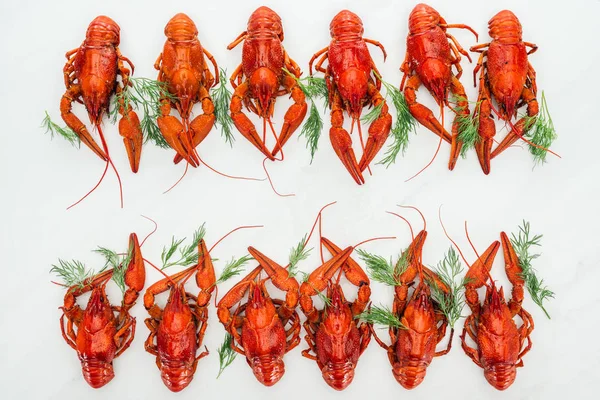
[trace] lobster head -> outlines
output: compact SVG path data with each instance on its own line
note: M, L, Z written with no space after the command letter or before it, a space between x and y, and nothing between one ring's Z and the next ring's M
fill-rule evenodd
M120 42L120 28L118 24L110 18L106 16L98 16L89 24L86 34L86 42L93 44L110 44L114 46L118 46Z
M179 42L180 41L188 41L192 40L197 37L198 31L196 26L192 20L184 13L178 13L170 20L165 27L164 34L171 40Z
M282 21L279 15L274 11L268 7L264 6L261 6L253 12L249 18L247 26L247 32L251 35L252 32L267 32L276 35L280 41L284 40Z
M362 21L358 15L348 10L341 10L332 20L330 24L330 33L332 38L340 39L345 36L362 37L364 30Z
M252 73L249 83L250 89L255 99L257 99L259 115L267 120L272 115L274 103L279 86L279 79L273 70L267 67L260 67Z

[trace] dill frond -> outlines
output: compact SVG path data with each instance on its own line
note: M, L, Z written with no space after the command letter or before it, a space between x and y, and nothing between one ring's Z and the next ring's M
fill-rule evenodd
M253 259L250 255L246 255L238 259L233 258L224 268L220 276L216 282L217 285L224 282L235 276L240 275L243 271L246 263Z
M161 114L160 109L162 100L174 101L177 98L169 92L167 83L145 78L129 78L129 84L119 93L112 97L110 109L108 113L114 124L118 118L121 100L125 109L131 106L132 108L137 110L141 109L144 115L140 123L141 128L145 138L144 142L153 141L158 147L165 148L170 148L170 147L160 132L156 120Z
M461 150L460 154L462 158L466 158L467 152L474 147L476 143L480 140L478 129L479 129L479 119L469 115L463 115L465 108L458 105L452 109L457 114L456 121L458 125L458 139L462 144ZM453 96L453 103L458 103L466 101L468 100L460 96ZM478 116L479 112L480 102L476 102L474 116Z
M297 246L291 249L289 257L288 274L289 277L296 277L299 272L297 264L302 261L308 258L313 248L307 249L306 248L305 244L307 236L306 233Z
M391 98L392 102L396 111L395 123L391 130L393 137L393 141L384 154L384 158L377 164L382 164L388 167L395 162L397 157L400 152L405 153L409 142L409 134L412 130L416 135L416 121L410 112L403 93L396 87L382 80L380 76L375 74L385 88L386 92L385 99Z
M46 129L45 134L50 133L52 140L56 134L58 135L75 147L80 147L80 139L74 131L68 127L62 127L52 121L47 111L45 111L45 117L42 122L41 127Z
M543 285L543 279L540 279L536 276L535 271L531 264L532 261L540 256L540 254L531 254L529 249L533 246L541 246L540 241L543 235L536 235L530 238L530 226L529 222L523 221L523 226L519 226L518 236L512 233L510 239L519 260L519 264L522 270L521 275L525 281L525 285L533 300L544 312L550 320L550 316L543 304L544 300L554 298L555 293Z
M362 312L362 313L355 316L355 319L357 319L361 322L367 323L373 325L375 324L390 327L402 329L407 329L401 322L397 315L394 314L388 307L382 306L372 306L371 308Z
M237 355L237 354L232 348L233 335L226 333L224 341L218 350L219 360L219 372L217 376L217 380L220 377L225 368L226 368L233 362Z
M557 134L551 118L549 112L544 93L542 91L542 95L539 114L537 116L529 117L525 117L525 135L527 139L539 147L529 145L529 151L533 156L536 164L542 164L546 162L547 150L552 144L557 137Z
M375 107L361 118L361 122L363 122L369 124L375 121L381 114L383 103L380 103L379 105Z
M306 146L310 151L311 157L311 164L315 154L318 149L318 143L323 127L323 121L313 101L312 100L309 112L309 116L306 121L302 127L299 137L303 136L307 139Z
M75 260L70 261L59 259L57 264L53 264L50 273L55 273L63 282L65 286L78 286L79 288L83 288L83 283L86 279L91 278L95 273L91 270L87 270L85 266L81 261Z
M117 285L123 294L127 290L125 282L125 273L126 273L133 256L133 246L129 246L127 253L123 255L118 255L115 251L99 246L94 252L102 255L105 259L105 264L102 271L110 267L113 270L112 279Z
M164 247L161 256L162 265L161 269L165 269L172 266L177 265L185 267L192 265L198 261L198 243L202 240L206 233L205 224L203 223L194 233L190 245L182 245L186 238L180 239L176 239L173 237L170 245ZM179 248L179 258L176 260L171 260L175 253Z
M461 263L458 256L453 247L450 247L443 260L440 261L435 269L435 272L443 283L450 289L450 293L446 294L437 284L434 280L427 279L427 283L431 290L431 295L439 310L446 318L452 329L460 317L465 304L464 287L468 280L467 278L457 279L458 276L462 274L463 270Z
M396 264L394 266L391 256L389 262L381 256L370 253L361 249L357 249L359 256L366 264L367 271L373 280L383 283L390 286L396 286L401 285L399 278L402 273L405 272L408 266L408 254L406 250L402 252Z
M227 81L226 71L220 68L219 77L219 85L211 90L211 95L214 105L214 111L217 124L221 126L221 134L225 141L232 146L235 138L232 132L233 125L233 121L229 112L232 93L227 87Z

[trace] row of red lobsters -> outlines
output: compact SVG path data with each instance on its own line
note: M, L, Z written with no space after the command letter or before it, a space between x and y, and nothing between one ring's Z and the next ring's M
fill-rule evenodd
M474 80L479 73L479 96L472 115L464 88L459 80L462 74L461 55L471 58L447 30L451 28L465 28L478 35L471 27L460 24L449 24L430 5L418 4L409 16L406 59L400 68L403 74L400 90L383 81L366 45L377 45L386 57L382 43L363 37L363 23L357 15L347 10L342 11L333 18L330 25L331 43L312 57L309 64L310 77L302 78L300 68L283 48L283 28L280 16L268 7L260 7L250 16L246 30L229 45L230 50L243 42L242 62L231 75L232 95L225 86L225 73L220 73L215 58L199 43L197 26L186 14L177 14L165 26L167 41L154 66L159 72L154 90L146 79L144 88L133 85L133 64L119 51L120 27L111 19L103 15L92 21L81 46L67 53L68 61L64 68L66 91L61 102L61 114L70 131L48 121L49 127L60 131L72 141L80 140L106 162L103 177L112 161L101 127L102 118L109 110L111 96L115 95L112 113L115 119L120 112L119 132L123 137L132 172L138 172L144 133L161 145L176 150L175 164L183 160L195 168L204 163L196 149L218 122L225 136L230 142L232 125L269 160L283 160L283 147L305 119L308 112L307 98L313 103L302 131L314 156L323 124L314 102L319 96L325 99L331 111L330 139L336 154L357 184L365 183L363 174L380 151L391 132L394 140L381 163L390 165L407 146L409 133L418 122L439 136L438 152L443 140L451 144L449 170L454 168L459 155L474 146L484 173L490 173L490 160L521 138L528 143L534 156L543 161L555 134L552 124L544 119L546 108L538 105L535 72L527 56L537 50L537 45L522 41L522 27L516 16L508 10L500 11L489 22L490 43L473 46L470 50L481 54L474 72ZM127 95L133 86L142 95L152 93L154 114L140 122ZM272 120L276 97L289 94L294 102L286 112L279 134L275 131ZM72 111L72 102L83 103L100 137L100 145L95 141L87 127ZM417 101L416 92L422 84L430 92L440 107L441 121L436 118L431 110ZM507 136L492 150L496 128L493 119L493 113L510 127ZM362 152L360 159L356 157L350 136L355 124L358 128ZM263 120L262 136L244 111L244 107ZM454 116L450 133L444 127L444 106L449 106ZM527 114L513 124L518 108L527 105ZM367 141L363 142L361 122L370 123ZM272 131L275 142L273 149L267 146L267 129ZM344 112L352 118L350 133L344 128ZM395 123L385 99L391 99L396 111ZM202 113L192 119L192 107L201 103ZM324 74L324 79L312 77L313 69ZM361 117L364 107L373 107L373 111ZM172 109L178 110L179 118L171 115ZM384 97L381 92L382 85L387 89Z
M456 322L466 302L471 310L465 321L461 341L464 351L483 371L488 382L500 391L507 388L515 381L517 368L523 366L522 358L530 349L533 318L522 306L525 282L531 280L530 256L524 255L522 246L540 241L538 235L530 241L528 224L511 241L503 231L500 242L496 241L471 264L465 276L455 280L462 271L458 257L452 248L434 271L423 265L422 254L427 233L425 225L415 236L410 226L412 241L395 262L356 248L367 242L391 237L369 239L352 246L340 247L319 232L320 265L310 274L299 273L297 263L309 256L306 246L322 217L320 211L310 232L292 252L288 266L284 267L253 247L248 247L249 255L231 261L217 279L211 252L226 236L240 229L259 226L245 226L233 229L208 250L203 227L196 232L190 245L174 239L162 252L162 268L144 258L136 235L131 233L129 251L121 256L104 248L99 248L113 267L96 274L85 273L82 263L62 261L52 269L64 278L77 271L85 277L78 282L70 281L62 309L61 326L64 339L79 355L85 380L94 388L102 387L114 378L113 360L124 352L134 340L136 321L129 313L145 284L145 263L150 264L165 277L146 289L143 303L150 316L144 321L150 332L144 348L155 357L164 384L172 391L181 391L191 383L200 359L208 355L208 349L202 350L203 337L208 326L210 300L217 285L240 273L247 262L255 260L258 265L216 302L218 318L228 333L219 353L222 371L238 353L244 356L257 380L268 387L277 383L285 373L284 355L299 345L302 325L308 347L301 355L316 362L326 383L335 390L343 390L352 382L359 358L373 337L386 350L395 379L408 390L422 383L432 359L450 352ZM393 309L371 305L370 277L352 256L355 249L364 262L371 278L394 287ZM490 274L492 263L502 244L506 273L512 285L512 298L508 301ZM122 287L124 294L121 306L111 305L104 290L111 277ZM389 326L390 345L377 335L374 324ZM351 302L342 288L342 276L357 290ZM87 307L83 310L77 303L77 297L91 291ZM197 295L187 292L185 283L195 276ZM169 291L167 304L162 308L155 301L156 296ZM282 300L272 296L269 282L286 295ZM175 264L185 268L168 276L163 270ZM440 351L436 346L445 339L448 325L451 329L447 343ZM483 303L479 298L477 289L486 287ZM301 323L297 310L298 303L306 319ZM326 262L323 256L323 247L332 255ZM321 309L314 301L317 297L323 301ZM520 316L520 327L513 319Z

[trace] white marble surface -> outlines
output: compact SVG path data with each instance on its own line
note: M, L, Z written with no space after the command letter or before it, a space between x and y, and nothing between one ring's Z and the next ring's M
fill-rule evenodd
M105 133L125 188L125 209L119 209L116 181L111 172L99 190L81 205L68 212L64 208L88 190L101 173L103 165L88 149L74 150L67 143L44 136L39 124L45 109L58 121L65 52L81 44L88 23L98 14L110 15L122 26L122 52L136 64L136 76L155 77L154 62L164 42L163 27L172 15L183 10L197 22L202 43L231 73L240 60L241 48L229 52L224 48L244 29L248 16L262 1L202 2L82 1L1 1L0 8L2 47L0 104L4 145L0 146L3 194L0 214L3 286L0 292L0 390L2 399L193 398L263 399L357 398L556 399L562 398L593 399L600 371L599 308L598 193L599 187L598 134L598 49L600 2L579 0L564 2L530 1L429 1L451 23L468 23L487 41L487 20L503 7L513 10L524 24L524 38L541 47L531 58L560 136L553 147L563 158L550 157L546 166L534 168L526 148L511 148L493 163L491 176L482 175L474 151L451 174L446 167L449 147L444 144L437 160L426 172L409 183L403 181L427 163L437 144L437 137L420 126L405 157L388 169L378 165L363 187L357 187L335 157L325 133L312 165L302 139L293 138L286 147L286 161L268 166L279 190L298 194L285 200L274 195L266 183L230 181L201 168L189 172L183 183L166 196L161 193L179 177L183 168L171 166L172 152L145 146L140 174L131 175L116 127L105 123ZM393 380L385 352L373 342L359 362L354 383L343 394L326 387L315 363L300 356L305 343L286 356L287 375L275 387L265 388L256 382L244 360L239 356L217 381L218 359L216 352L224 333L212 306L205 342L212 354L200 362L193 384L176 396L163 386L153 359L142 347L148 331L142 322L147 315L141 303L132 310L139 324L133 346L115 362L116 378L102 390L91 390L83 380L75 352L62 340L58 322L64 290L50 283L49 268L59 258L77 258L99 268L101 260L89 251L98 245L124 249L130 230L143 235L152 227L138 215L152 216L160 228L142 249L148 259L159 260L161 248L173 235L184 236L206 220L209 244L233 227L243 224L265 224L260 232L240 232L216 248L213 256L224 260L243 253L250 243L283 264L290 250L310 227L319 207L332 200L339 200L324 217L325 234L344 246L378 235L396 235L398 240L370 243L363 248L386 255L395 254L410 241L405 224L383 212L399 204L415 204L427 214L429 235L424 251L424 263L435 264L450 245L437 222L437 209L442 203L445 223L471 260L475 257L463 235L463 220L468 220L472 237L480 251L499 236L500 230L514 231L523 218L531 222L533 232L544 233L542 255L534 265L557 296L548 305L551 321L527 297L524 304L534 317L533 347L513 386L501 394L488 385L481 371L463 354L457 336L450 354L434 361L422 386L408 393ZM284 19L286 49L306 72L310 56L329 42L328 24L335 13L346 6L363 17L366 37L382 41L390 55L385 63L376 47L370 50L385 79L397 86L401 78L398 69L404 58L408 15L415 2L377 1L305 1L299 2L267 1ZM212 165L231 174L262 176L261 155L240 136L231 150L214 130L198 151ZM392 290L373 283L373 302L391 304ZM463 61L465 85L472 100L477 94L470 81L473 65ZM473 36L464 30L451 31L465 48L475 44ZM500 283L506 284L500 255L492 271ZM309 272L320 262L315 251L300 267ZM279 127L288 101L280 98L274 120ZM418 95L428 106L434 103L423 89ZM418 228L420 222L414 213L404 212ZM150 269L148 284L160 276ZM220 289L221 295L231 286L229 282ZM109 296L119 298L113 287Z

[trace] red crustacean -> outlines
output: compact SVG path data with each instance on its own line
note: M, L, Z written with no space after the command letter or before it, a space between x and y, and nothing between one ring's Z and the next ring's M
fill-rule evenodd
M299 299L299 285L296 279L290 275L287 269L279 265L254 248L249 246L248 251L260 264L229 291L218 303L218 316L227 331L233 338L231 345L233 350L245 356L257 380L266 386L272 386L280 380L285 372L284 355L300 343L300 319L295 309ZM271 298L265 285L269 279L277 288L286 292L285 300ZM247 294L249 299L232 310ZM260 275L263 270L268 275L268 279L260 279Z
M289 57L282 45L284 37L282 22L278 14L269 8L262 5L252 13L248 21L247 30L238 36L227 48L231 50L243 41L242 62L231 75L230 81L234 89L230 107L231 117L238 131L269 159L274 160L278 153L282 151L283 146L303 121L307 112L305 95L294 78L284 71L284 68L296 77L300 77L301 73L299 66ZM276 97L289 94L294 102L286 112L280 134L276 136L271 120L273 114ZM242 111L243 105L263 119L263 134L261 138L252 122ZM276 143L273 152L266 147L266 127L267 121L276 137Z
M120 40L120 28L113 20L105 16L99 16L91 22L86 33L86 38L81 46L66 53L67 62L63 70L66 89L60 104L61 115L68 127L72 129L79 138L85 144L106 163L103 178L110 162L120 182L119 176L110 157L108 149L101 127L102 118L109 108L110 99L112 95L121 93L129 84L129 79L134 67L130 60L123 56L118 47ZM138 117L131 107L120 100L118 111L122 117L119 123L119 131L123 139L128 156L131 169L134 173L138 171L142 148L143 136ZM85 106L91 122L97 129L101 142L101 147L96 143L85 125L72 111L72 104L75 100ZM130 65L131 71L124 66L124 61ZM117 80L120 75L121 83Z
M533 318L522 306L524 295L524 280L522 276L523 271L520 265L519 260L507 235L502 231L501 238L504 255L506 275L513 286L511 300L506 302L502 286L498 288L491 277L490 272L494 259L500 246L500 242L496 241L471 265L466 276L465 295L466 301L473 312L466 319L461 337L462 345L465 352L479 367L483 368L485 377L492 386L499 390L505 390L513 383L516 377L517 368L523 366L522 358L530 349L532 344L530 335L534 328ZM480 303L477 290L483 286L487 287L483 304ZM476 343L477 348L470 347L466 341L467 334ZM523 322L519 328L513 319L517 314Z
M150 315L145 322L150 332L145 344L145 350L156 356L156 362L161 373L161 377L165 385L173 392L179 392L189 385L192 380L199 360L208 355L208 350L196 355L202 344L208 321L208 307L212 293L216 286L216 277L210 254L203 239L198 243L198 263L173 275L168 276L149 287L144 296L144 305ZM195 272L196 285L201 289L197 297L185 291L185 283ZM155 302L155 296L170 289L169 297L166 306L162 310Z
M343 10L334 17L330 25L330 32L332 39L330 45L314 54L309 63L310 74L312 75L312 63L321 56L315 67L316 71L324 73L329 93L329 102L331 110L331 120L330 137L333 149L357 184L364 184L364 178L362 173L369 165L384 144L391 130L392 118L385 100L380 93L381 83L380 76L367 47L367 43L378 46L386 57L385 49L381 43L363 37L364 29L362 21L357 15L347 10ZM357 161L349 134L343 127L343 111L347 111L352 120L351 130L357 123L363 152L361 159ZM369 137L365 145L363 141L360 120L363 107L368 106L380 107L381 112L368 129ZM327 69L321 67L327 58L329 62Z
M406 389L412 389L419 385L424 379L428 368L434 357L445 355L450 351L454 330L452 328L447 348L436 352L436 346L445 337L448 321L445 315L438 310L432 298L428 281L433 281L443 293L448 294L450 290L434 271L422 265L422 251L428 232L424 229L416 235L406 252L406 268L397 278L398 284L394 288L394 301L392 311L402 324L401 328L390 326L389 331L391 345L386 345L377 335L373 328L372 333L379 345L387 351L393 374L396 380ZM410 296L409 289L418 277L419 282Z
M409 17L409 34L407 38L407 50L406 57L401 67L403 77L400 87L403 91L410 112L418 122L440 137L440 146L442 139L451 144L451 152L448 166L450 170L454 168L463 143L460 137L459 126L459 118L468 120L470 116L467 97L463 86L459 80L462 74L462 69L460 65L461 54L465 56L471 61L469 54L463 49L454 37L447 32L447 28L456 28L469 29L477 38L477 33L467 25L459 24L447 24L437 11L428 5L421 3L414 7ZM421 85L426 87L440 107L442 115L442 123L437 120L430 109L417 102L416 92ZM452 134L447 133L443 125L443 109L444 105L450 106L456 114L452 126ZM451 107L449 101L450 92L454 95L457 107ZM456 75L452 71L452 66L456 67Z
M74 285L68 289L64 299L63 312L60 321L62 333L65 340L77 353L81 363L84 378L92 388L99 388L105 385L114 378L113 360L122 354L130 345L134 339L136 323L135 318L130 315L129 311L134 304L145 283L145 267L137 237L133 232L129 238L131 257L124 276L124 281L128 288L124 295L121 306L112 306L109 301L105 292L105 286L114 274L114 268L86 279L79 285ZM86 308L82 309L76 302L78 296L91 291L91 295Z
M369 301L371 292L369 278L359 265L350 256L355 248L349 247L343 250L326 238L321 238L322 245L326 247L333 257L315 270L300 287L300 305L307 319L303 325L307 333L306 339L310 349L303 350L302 355L317 362L326 383L336 390L343 390L352 382L359 357L366 349L370 341L371 333L368 324L359 321L356 317L364 311ZM358 287L357 299L353 302L347 301L339 283L339 276L342 272L349 282ZM322 311L314 307L312 297L326 290L329 302ZM338 280L334 282L334 277L338 273Z
M480 138L476 146L479 161L484 173L489 175L490 169L490 160L498 155L524 135L529 127L528 120L536 116L539 111L535 71L528 60L528 56L537 50L537 45L522 41L522 27L518 19L511 11L502 10L489 21L489 34L492 38L492 42L474 46L469 50L481 53L474 74L475 82L479 70L479 98L480 108L477 116L479 123L478 131ZM508 122L511 128L508 134L492 152L493 138L495 134L495 124L492 118L492 110L496 113L499 118ZM522 118L513 126L510 121L515 118L518 108L527 105L527 115ZM492 98L496 99L499 107L497 111L493 108Z
M167 142L177 153L174 162L178 163L183 158L192 166L197 167L200 162L195 149L206 137L211 130L215 122L214 105L209 93L210 88L219 83L218 67L213 57L200 43L198 39L198 31L193 21L185 14L179 13L168 22L165 28L165 33L167 40L154 66L159 72L157 81L166 83L166 88L173 98L162 98L161 103L161 115L157 120L160 131ZM189 121L193 106L197 103L201 103L203 114ZM183 123L169 113L173 107L178 111ZM207 65L206 58L214 65L214 77Z

